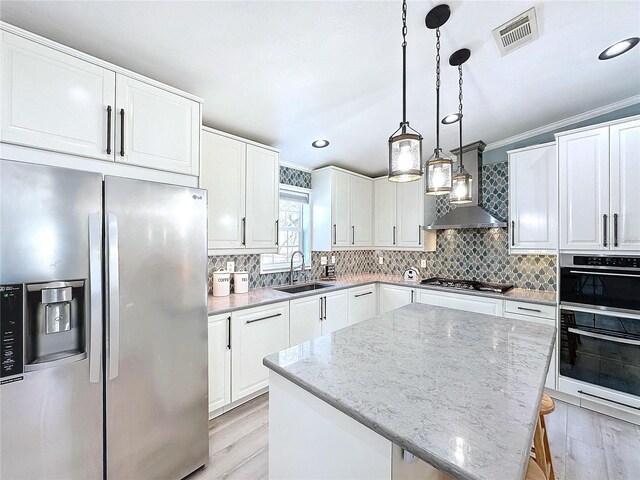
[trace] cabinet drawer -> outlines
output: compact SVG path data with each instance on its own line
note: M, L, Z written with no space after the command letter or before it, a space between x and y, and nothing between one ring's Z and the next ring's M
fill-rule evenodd
M541 318L554 320L556 317L556 307L551 305L546 305L507 300L505 302L505 313L510 313Z
M461 294L428 290L420 290L418 293L418 303L433 305L483 314L502 316L503 312L502 300L490 298Z

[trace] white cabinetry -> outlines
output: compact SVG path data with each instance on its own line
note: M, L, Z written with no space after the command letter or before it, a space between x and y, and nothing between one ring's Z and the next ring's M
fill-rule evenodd
M277 224L279 209L279 156L277 151L266 147L248 143L238 138L204 127L202 131L202 164L200 180L200 187L208 190L208 249L272 251L277 247Z
M510 253L537 253L544 254L555 253L557 246L557 225L558 219L557 184L557 168L555 143L530 147L509 152L509 243Z
M114 131L112 127L115 113L115 73L106 69L7 32L3 31L1 43L2 57L0 80L1 90L0 108L1 126L1 141L48 150L112 161L114 160ZM107 123L110 115L107 108L111 109L111 124Z
M198 103L156 87L117 73L116 86L117 134L116 145L116 161L124 163L196 176L199 174L200 126L200 107Z
M397 184L390 181L385 177L374 180L375 197L374 202L375 208L374 245L382 247L421 247L423 239L424 205L424 198L423 181L417 181Z
M289 337L290 345L297 345L322 335L326 335L348 325L348 290L340 290L323 295L316 295L290 301L290 332Z
M377 288L375 284L353 288L348 290L348 324L352 325L376 316L378 308L377 299Z
M372 218L373 196L372 180L334 167L327 167L312 172L312 212L313 232L312 236L313 250L327 251L337 247L372 247L373 235L373 223Z
M66 154L139 166L197 177L199 170L200 138L200 103L187 94L76 51L43 39L31 40L31 34L21 31L21 36L2 30L1 35L2 63L0 69L0 142ZM80 158L74 168L81 168L83 164ZM20 30L4 24L3 29Z
M232 400L235 401L268 386L268 369L263 365L262 361L265 356L287 348L289 344L289 302L284 302L268 306L252 308L232 313L231 360L232 382Z
M415 290L411 288L384 284L380 284L379 291L379 300L380 302L379 311L381 315L395 309L414 302L415 298Z
M595 128L585 129L558 135L558 151L560 182L560 248L566 250L609 251L631 251L640 249L640 120L636 119Z
M457 294L432 290L420 289L417 295L417 302L431 305L463 310L478 313L498 316L502 316L503 312L503 301L499 299L488 298L472 295Z
M208 317L208 378L209 386L208 390L209 412L210 414L231 402L231 346L230 342L231 332L231 314L224 315L214 315Z

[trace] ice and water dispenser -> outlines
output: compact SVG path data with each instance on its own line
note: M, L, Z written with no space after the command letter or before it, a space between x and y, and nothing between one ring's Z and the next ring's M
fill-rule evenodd
M47 367L52 362L70 357L86 356L85 337L86 319L85 296L85 280L31 284L4 285L0 287L2 310L1 326L2 362L0 371L2 377L15 375L23 372Z

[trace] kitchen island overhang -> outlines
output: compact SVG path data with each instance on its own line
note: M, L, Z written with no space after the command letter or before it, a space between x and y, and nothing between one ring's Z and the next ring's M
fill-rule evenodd
M391 469L395 445L413 454L439 471L463 479L522 479L526 469L541 396L555 338L555 327L421 304L412 304L266 357L263 363L271 369L270 428L270 478L319 478L323 475L338 478L396 478ZM378 450L369 451L369 446L378 444Z

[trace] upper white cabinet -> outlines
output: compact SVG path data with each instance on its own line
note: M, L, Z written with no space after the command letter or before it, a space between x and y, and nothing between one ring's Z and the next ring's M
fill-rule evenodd
M614 251L640 250L640 155L640 120L634 120L622 123L558 135L557 141L560 182L560 248L565 250Z
M230 364L231 360L231 314L208 316L208 371L209 387L208 391L209 413L214 412L231 402L231 368Z
M202 131L202 153L200 187L208 190L208 249L249 249L263 251L273 251L277 246L279 187L279 156L276 150L251 144L236 137L228 136L205 127Z
M118 73L116 81L116 111L117 120L116 161L156 169L197 176L199 172L200 118L200 106L196 102Z
M312 172L312 182L313 192L312 196L313 250L330 250L336 247L371 247L373 240L373 188L371 179L333 167L328 167Z
M12 26L3 26L1 42L2 54L0 73L1 120L0 141L7 143L66 154L122 163L182 174L197 176L199 172L200 128L200 103L188 95L82 53L40 38L35 42L26 31L23 36L3 30Z
M424 205L424 198L423 181L418 181L403 183L390 183L386 177L374 180L375 197L374 201L375 209L374 246L387 247L421 247L423 239Z
M555 253L557 246L557 225L558 219L557 184L557 168L555 143L509 151L509 247L511 253Z
M0 110L1 124L0 141L43 149L113 161L115 149L114 144L115 89L116 73L7 32L2 31L1 48L2 52L0 76L1 104Z

